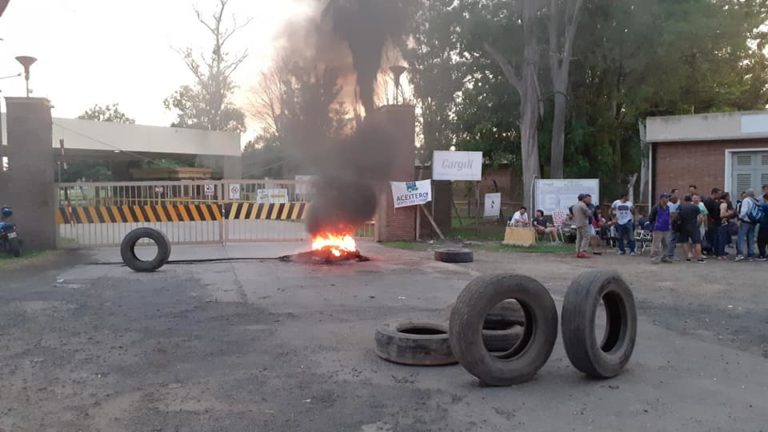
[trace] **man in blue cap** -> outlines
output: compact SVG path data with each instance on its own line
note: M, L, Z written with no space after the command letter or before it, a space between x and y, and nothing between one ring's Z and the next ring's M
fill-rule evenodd
M667 193L660 194L658 205L654 206L649 215L649 222L651 225L653 233L651 253L652 263L657 264L663 262L671 263L673 261L670 255L671 233L672 235L671 224L671 214L668 205L669 198L671 198L671 194Z

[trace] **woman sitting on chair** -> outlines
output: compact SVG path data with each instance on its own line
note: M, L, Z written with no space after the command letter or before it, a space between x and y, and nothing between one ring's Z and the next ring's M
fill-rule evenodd
M551 237L553 242L558 242L557 228L555 228L553 224L547 222L543 210L537 210L536 217L533 221L533 226L536 231L537 235L545 235L549 234Z

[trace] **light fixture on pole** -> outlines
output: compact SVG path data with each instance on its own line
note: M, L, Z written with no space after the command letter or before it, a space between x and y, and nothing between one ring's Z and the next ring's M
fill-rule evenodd
M398 103L398 95L401 94L404 104L404 97L401 90L401 79L402 75L406 72L408 68L404 66L399 65L395 65L390 67L390 71L392 72L395 86L395 91L394 104L397 105Z
M34 57L28 56L19 56L15 58L24 68L24 72L26 84L26 97L30 96L29 84L30 76L30 67L38 60Z

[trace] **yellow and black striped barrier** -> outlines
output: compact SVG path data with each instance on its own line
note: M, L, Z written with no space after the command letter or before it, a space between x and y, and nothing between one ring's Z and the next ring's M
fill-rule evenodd
M217 204L198 204L182 205L102 206L60 207L55 211L55 220L57 225L80 224L127 223L186 222L199 222L229 220L287 220L298 221L304 219L309 207L308 203L299 202L280 204L261 204L236 202L224 204L222 214L222 207Z
M183 222L218 221L223 219L219 206L215 204L195 204L191 205L155 205L133 206L95 206L73 207L59 207L55 214L55 220L58 225L71 224L129 223Z
M234 202L225 204L225 219L230 220L287 220L296 221L304 219L309 208L309 204L304 202L296 202L280 204L260 204L252 203Z

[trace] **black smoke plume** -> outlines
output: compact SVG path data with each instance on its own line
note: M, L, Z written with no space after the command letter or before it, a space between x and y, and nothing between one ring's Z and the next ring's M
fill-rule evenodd
M349 137L333 145L316 164L321 172L315 186L316 193L308 216L307 229L313 235L324 232L351 233L355 227L364 224L374 216L377 206L378 191L391 177L393 162L391 146L394 139L390 131L382 125L368 117L366 122Z
M357 75L357 84L360 100L367 114L372 113L375 107L374 95L376 82L381 65L385 46L389 42L396 46L401 45L408 28L408 11L411 0L330 0L323 13L324 18L332 23L331 28L348 46L351 53L353 65Z
M307 229L313 235L324 232L350 233L354 228L370 220L375 215L378 194L391 178L393 162L392 135L385 127L372 119L376 106L376 82L381 71L385 51L404 47L411 11L417 0L309 0L316 6L315 13L302 22L294 22L287 28L281 40L285 45L284 55L293 58L301 57L303 62L332 70L338 77L337 83L344 88L337 99L357 113L358 103L364 107L366 118L347 138L327 141L320 131L309 131L305 136L312 137L301 144L300 152L305 166L313 167L318 179L315 184L315 195L308 218ZM314 124L322 124L322 121L305 121L303 127Z

